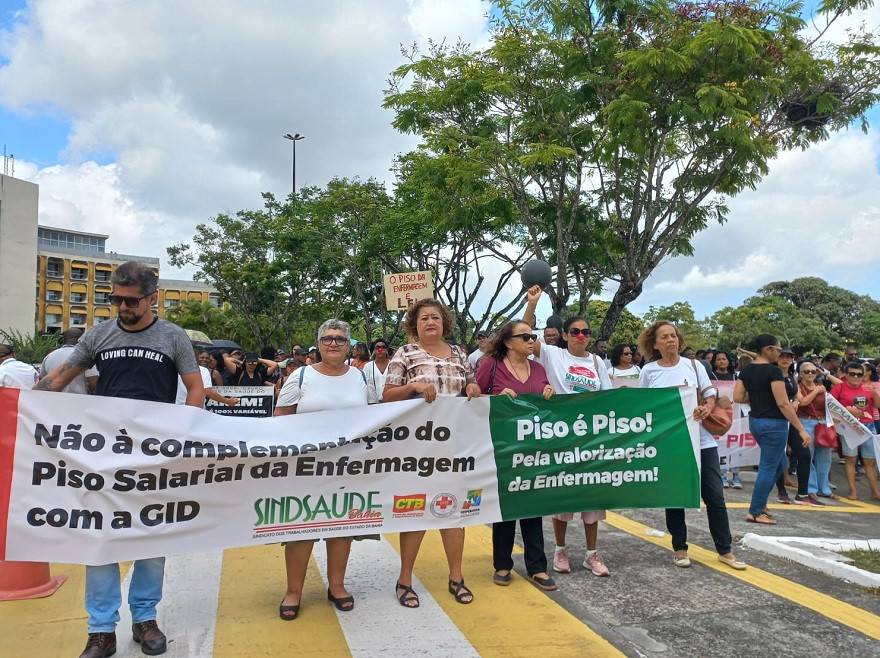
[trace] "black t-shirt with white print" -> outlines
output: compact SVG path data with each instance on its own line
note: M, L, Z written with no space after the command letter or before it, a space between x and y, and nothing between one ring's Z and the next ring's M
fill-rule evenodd
M68 361L72 365L88 368L97 365L99 373L96 395L174 403L176 398L178 373L183 375L199 371L190 340L182 329L172 323L157 317L149 327L136 331L128 331L118 320L104 322L92 328L81 337Z

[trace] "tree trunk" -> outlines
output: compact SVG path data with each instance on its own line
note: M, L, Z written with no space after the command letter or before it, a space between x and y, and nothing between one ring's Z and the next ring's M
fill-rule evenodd
M625 281L620 283L615 293L602 324L598 335L595 340L603 339L607 340L612 334L621 317L623 311L628 304L636 299L642 292L643 282L629 282Z

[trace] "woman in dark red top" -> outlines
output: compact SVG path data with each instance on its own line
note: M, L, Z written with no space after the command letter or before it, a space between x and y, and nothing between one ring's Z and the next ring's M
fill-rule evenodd
M543 365L528 358L533 354L537 337L529 325L519 320L513 320L502 326L489 346L476 374L476 380L482 392L491 395L506 394L514 398L519 394L541 394L548 400L555 392L549 382ZM556 590L556 584L547 572L547 559L544 551L542 518L519 519L525 554L524 559L529 579L538 587L545 590ZM511 583L512 558L516 521L504 521L493 523L493 560L495 571L492 582L505 587Z

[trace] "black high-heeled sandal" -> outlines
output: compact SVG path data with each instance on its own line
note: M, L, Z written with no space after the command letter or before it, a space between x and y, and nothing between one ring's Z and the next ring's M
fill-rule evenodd
M289 621L295 620L298 616L300 604L292 605L284 605L282 598L282 602L279 608L279 615L282 620Z

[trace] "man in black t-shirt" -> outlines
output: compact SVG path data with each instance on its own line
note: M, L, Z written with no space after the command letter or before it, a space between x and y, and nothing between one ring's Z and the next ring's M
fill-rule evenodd
M109 301L119 309L116 322L103 322L85 333L66 362L41 379L34 388L60 392L70 381L95 364L100 372L96 395L175 403L179 373L187 391L186 404L202 408L204 400L204 387L191 344L183 329L156 316L151 309L158 296L156 274L143 263L127 262L117 268L110 279L114 289ZM118 609L121 604L120 572L118 564L86 567L86 608L89 614L89 639L80 658L104 658L116 652L115 626L119 619ZM129 596L132 619L133 638L147 655L158 655L166 651L166 638L156 623L156 607L162 596L165 557L134 561Z

